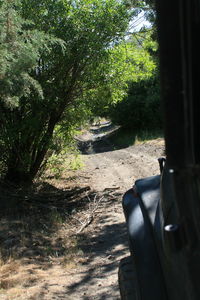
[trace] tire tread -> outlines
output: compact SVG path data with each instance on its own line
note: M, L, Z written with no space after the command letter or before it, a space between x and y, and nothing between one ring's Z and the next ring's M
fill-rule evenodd
M133 258L129 256L124 258L120 261L119 267L119 271L118 275L121 300L141 300L139 290L137 275L135 266Z

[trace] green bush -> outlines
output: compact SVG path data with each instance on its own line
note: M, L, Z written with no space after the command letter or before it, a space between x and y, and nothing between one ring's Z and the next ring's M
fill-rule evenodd
M152 77L138 82L134 82L130 83L129 88L128 95L120 102L111 108L110 113L110 117L112 122L122 126L125 128L129 128L135 131L143 129L158 129L162 128L162 121L160 107L159 82L157 76Z

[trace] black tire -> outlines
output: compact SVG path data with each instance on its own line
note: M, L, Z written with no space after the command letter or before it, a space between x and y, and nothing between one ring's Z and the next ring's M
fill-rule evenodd
M141 300L139 289L137 276L134 262L132 257L131 256L123 258L120 262L118 276L121 299L122 300Z

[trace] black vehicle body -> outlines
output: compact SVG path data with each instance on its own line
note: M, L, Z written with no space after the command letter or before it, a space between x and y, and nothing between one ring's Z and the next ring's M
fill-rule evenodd
M121 263L119 273L119 280L122 299L149 300L200 300L200 294L200 154L200 45L198 40L200 36L200 0L156 0L158 32L160 51L161 94L163 103L166 152L166 161L163 169L161 164L161 175L137 180L134 187L125 193L123 200L123 205L128 231L130 251L131 255L129 260Z

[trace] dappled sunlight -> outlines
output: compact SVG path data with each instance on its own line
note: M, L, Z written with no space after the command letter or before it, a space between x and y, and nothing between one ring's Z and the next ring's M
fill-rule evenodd
M51 291L51 297L64 297L68 295L68 299L75 299L77 293L83 294L81 299L88 299L87 290L89 286L92 293L99 299L106 299L105 295L119 294L117 283L117 273L119 261L128 251L125 223L121 221L122 212L120 203L121 193L115 198L109 194L111 191L99 194L84 187L75 186L71 189L59 188L47 182L41 185L36 185L30 193L19 193L22 198L27 200L22 201L23 205L15 215L8 213L1 217L0 229L1 261L2 265L0 280L1 294L12 298L13 293L19 294L22 299L48 299L46 295ZM81 225L79 221L85 219L84 215L90 212L90 207L93 203L95 197L102 200L93 218L92 223L79 233L75 233Z
M119 260L124 256L127 255L127 251L128 247L127 242L126 228L124 223L116 223L111 225L107 225L106 219L104 225L95 231L94 235L88 239L88 238L84 233L82 236L82 244L79 245L84 252L88 257L86 264L87 267L84 272L83 269L80 273L80 278L76 272L78 279L69 286L69 294L73 294L77 289L81 289L85 286L92 286L94 282L98 282L98 287L94 287L93 294L98 299L106 299L102 289L107 288L107 298L109 295L109 290L115 289L118 293L117 276ZM87 300L87 291L85 297ZM92 296L91 291L90 292L90 296Z
M19 189L13 186L2 186L1 191L7 201L18 203L14 211L1 211L0 234L1 257L0 300L2 295L10 299L15 299L13 295L20 295L20 300L37 299L67 299L71 300L78 299L119 299L118 276L118 266L121 259L129 254L127 233L121 203L123 193L133 185L136 179L156 174L160 170L156 159L163 153L164 145L162 138L140 143L137 142L138 137L131 134L126 145L120 141L123 131L108 123L103 125L93 126L91 134L95 139L96 133L105 135L92 143L92 154L87 153L84 168L73 172L66 172L58 179L48 176L42 181L35 182L32 188ZM121 142L118 150L117 141ZM84 142L88 141L86 136Z

